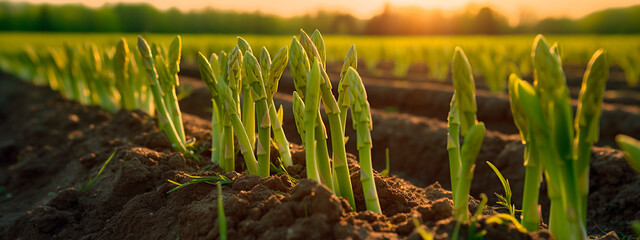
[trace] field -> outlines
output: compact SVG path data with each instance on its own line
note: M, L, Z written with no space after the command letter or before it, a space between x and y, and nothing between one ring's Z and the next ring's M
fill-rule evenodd
M346 49L353 44L357 46L361 68L366 68L374 76L383 76L417 80L447 81L454 46L460 46L465 50L473 67L474 76L481 76L489 89L494 92L504 92L508 75L513 72L523 76L531 76L532 70L530 56L532 35L510 35L508 36L423 36L409 37L327 36L326 49L328 62L342 62ZM600 48L606 49L609 53L611 65L622 69L625 75L621 80L627 81L629 85L635 86L640 76L640 36L634 35L559 35L546 37L551 42L559 42L565 64L585 67L593 52ZM36 49L50 47L61 47L65 44L77 45L91 42L106 48L113 47L122 36L129 42L135 41L136 34L97 33L93 34L55 33L6 33L0 33L0 52L15 52L26 46L32 46ZM183 62L195 63L197 52L209 53L232 49L236 42L236 35L182 34L184 57ZM289 45L291 36L282 35L278 36L248 35L242 37L256 46L264 46L271 52L276 52L281 46ZM144 34L150 41L168 44L174 36L170 34Z
M486 162L492 162L510 183L514 207L521 210L528 168L523 167L523 156L534 147L523 145L513 114L513 100L508 90L509 74L513 73L528 82L533 82L532 44L535 35L501 36L375 37L365 36L324 36L325 69L333 97L341 95L345 55L352 44L357 48L357 73L366 92L367 105L352 106L344 127L346 157L356 210L341 189L327 187L326 177L318 183L309 180L308 141L299 131L294 91L301 92L298 73L287 63L273 98L273 105L282 107L281 125L290 147L293 164L279 169L282 145L269 141L271 168L266 177L248 173L250 169L242 139L238 137L232 167L211 163L216 139L215 127L218 92L207 81L198 52L207 56L224 50L231 56L236 45L241 45L235 35L183 35L177 99L189 152L179 150L155 111L110 109L98 95L72 101L73 94L65 88L66 74L46 62L52 51L65 52L64 44L78 46L88 41L96 44L105 58L100 75L118 78L116 46L121 36L125 38L133 55L137 54L136 34L89 34L0 33L0 132L0 177L0 235L11 238L184 239L208 239L221 237L220 216L216 207L224 205L229 239L308 239L421 238L450 239L457 230L462 239L469 239L484 231L484 239L554 239L548 229L553 194L547 194L548 175L540 185L541 225L534 231L523 231L518 223L521 213L516 213L516 224L508 224L509 218L496 218L499 212L509 214L495 193L505 195L500 180ZM628 164L616 143L617 134L640 137L640 86L636 85L640 72L640 36L564 36L545 36L549 43L558 42L564 71L571 121L579 108L583 76L593 53L602 47L607 51L609 64L605 67L608 77L603 93L597 140L588 150L586 230L588 237L598 238L606 234L637 238L631 223L640 219L640 176ZM473 96L477 104L477 123L487 127L473 167L467 202L472 221L459 219L454 213L456 183L452 183L448 138L451 134L451 99L461 92L452 81L459 73L452 64L456 45L463 49L475 80ZM253 48L253 54L262 65L259 49L264 45L273 57L284 46L293 51L292 36L250 36L242 36ZM361 114L353 115L353 109L370 108L370 155L373 168L371 179L361 178L368 173L362 154ZM318 116L325 125L325 147L335 166L339 157L333 137L331 107L324 95ZM224 197L218 195L215 184L194 183L167 194L175 186L167 180L183 183L193 180L192 176L222 177ZM144 34L147 41L164 45L155 55L170 54L174 35ZM48 70L32 73L23 49L33 47ZM370 208L367 181L373 182L381 213ZM109 96L117 106L125 97L115 82L104 85L118 93ZM255 144L262 144L259 123L254 130ZM82 187L99 172L97 180L86 192ZM475 213L484 195L488 197L488 206ZM43 71L58 81L40 81ZM113 160L102 171L103 163L115 152ZM264 157L256 150L258 165ZM80 70L75 77L90 75ZM227 103L222 114L231 112ZM256 115L261 111L256 100ZM309 80L314 69L311 62Z

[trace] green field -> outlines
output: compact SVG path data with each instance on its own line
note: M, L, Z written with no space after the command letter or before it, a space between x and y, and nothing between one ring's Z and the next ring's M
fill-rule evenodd
M460 45L469 58L475 75L487 77L488 82L495 82L491 90L498 91L504 90L504 83L509 73L514 72L520 75L527 76L531 74L531 43L535 36L531 35L481 36L403 36L399 37L327 35L326 40L327 62L342 62L349 46L353 44L357 46L359 60L365 62L367 69L373 70L380 61L393 62L393 74L398 77L404 77L412 64L418 63L427 65L429 69L429 79L446 80L454 48ZM627 81L632 85L637 82L640 72L640 35L551 35L546 37L550 43L559 42L564 63L585 66L593 53L599 48L603 48L609 53L610 63L622 67L627 76ZM94 43L109 50L122 37L132 44L138 34L102 33L87 34L79 33L0 33L0 52L7 53L21 52L26 46L33 46L36 50L57 46L62 47L64 43L73 44ZM181 34L184 52L182 61L194 64L197 51L206 54L223 50L227 52L236 45L236 35L200 34ZM271 52L275 52L282 47L290 45L291 37L299 33L289 35L242 35L255 49L264 46ZM175 34L142 34L152 42L168 44Z

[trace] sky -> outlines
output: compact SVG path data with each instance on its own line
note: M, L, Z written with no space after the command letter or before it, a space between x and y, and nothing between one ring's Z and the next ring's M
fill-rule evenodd
M366 19L380 12L386 3L396 6L417 6L428 9L437 8L446 11L451 11L463 8L472 3L482 6L487 5L495 8L508 17L510 22L516 23L523 12L538 18L553 17L565 17L576 18L581 17L591 12L610 7L624 7L638 4L637 0L524 0L482 0L478 1L472 0L184 0L180 1L170 0L120 0L116 1L110 0L26 0L27 2L60 4L67 3L81 3L93 7L101 6L106 3L125 2L134 3L147 2L161 9L176 7L182 10L192 10L209 6L218 9L225 10L248 11L252 12L258 10L265 13L270 13L285 16L294 16L317 11L318 9L337 10L350 13L359 18Z

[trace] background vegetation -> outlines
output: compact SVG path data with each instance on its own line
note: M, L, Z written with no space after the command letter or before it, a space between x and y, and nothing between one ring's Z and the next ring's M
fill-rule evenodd
M515 26L510 26L503 14L489 7L469 8L452 15L447 15L437 10L426 10L418 8L398 8L387 5L382 12L369 19L359 19L348 13L323 11L289 18L258 12L245 12L223 11L210 8L186 12L174 8L162 11L148 4L108 4L98 8L91 8L78 4L59 5L19 3L0 1L0 31L88 32L144 32L167 33L222 33L245 34L288 34L296 32L301 28L312 30L316 28L326 34L358 34L371 35L486 34L541 33L568 34L627 34L640 33L640 5L623 8L608 9L596 12L579 19L557 18L547 18L536 22L524 21Z

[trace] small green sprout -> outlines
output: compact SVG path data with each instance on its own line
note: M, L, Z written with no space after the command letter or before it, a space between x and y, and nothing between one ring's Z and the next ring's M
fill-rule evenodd
M390 168L389 148L386 148L385 151L385 164L386 162L385 169L380 173L381 175L381 176L385 177L389 176Z
M488 201L486 194L482 193L481 192L480 198L481 196L481 200L477 208L470 221L468 232L468 239L474 240L479 239L477 240L483 239L487 232L486 230L483 230L479 232L476 232L476 225L479 218L481 216L484 209Z
M80 187L80 192L86 192L90 186L94 183L101 174L106 166L112 159L114 157L117 150L117 147L112 153L109 158L105 161L99 171L96 175L95 177L89 179L89 181L84 187Z
M434 238L433 234L429 232L425 229L423 225L421 225L417 218L412 218L412 221L414 225L415 229L423 240L433 240Z
M499 201L497 203L503 208L508 210L510 215L514 217L515 217L515 205L513 205L511 201L512 195L511 188L509 182L509 180L504 178L504 177L501 173L491 162L487 161L486 162L498 177L502 185L505 192L505 195L503 196L497 193L495 193L496 197L498 197Z
M219 239L224 240L228 239L227 238L227 225L226 218L223 205L223 196L222 192L221 181L216 181L218 197L217 200L218 221L219 225Z
M213 176L196 176L187 174L183 174L187 177L192 179L191 180L184 183L179 183L169 179L167 181L177 186L165 193L169 194L179 189L189 185L198 183L202 182L210 184L222 183L223 184L232 183L233 181L223 175Z

